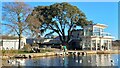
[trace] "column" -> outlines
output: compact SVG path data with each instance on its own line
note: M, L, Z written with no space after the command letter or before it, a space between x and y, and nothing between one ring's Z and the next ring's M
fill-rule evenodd
M109 45L109 39L107 42L107 49L108 51L110 46Z
M91 49L92 51L92 39L91 41L91 45L90 43Z
M100 47L99 45L100 49L101 51L102 49L103 42L101 38L100 41Z
M110 39L110 48L112 51L112 41Z
M96 52L98 48L97 47L98 47L97 43L97 39L96 41Z
M84 37L86 33L85 28L84 27Z
M82 45L83 43L82 50L84 50L85 45L84 40L83 42Z

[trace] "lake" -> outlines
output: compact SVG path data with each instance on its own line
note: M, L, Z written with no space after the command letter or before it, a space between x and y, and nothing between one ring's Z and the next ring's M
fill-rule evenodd
M19 66L17 65L24 66L118 66L120 68L120 55L116 54L95 54L93 55L92 53L91 55L81 56L73 56L75 55L67 56L57 56L43 57L36 58L30 59L13 59L9 60L9 65L10 64L13 66ZM7 63L8 61L8 60L6 61Z

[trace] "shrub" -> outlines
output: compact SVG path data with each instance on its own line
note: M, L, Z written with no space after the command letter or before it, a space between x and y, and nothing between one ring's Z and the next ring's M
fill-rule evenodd
M2 50L2 55L4 56L6 52L6 50Z
M32 45L26 44L23 49L25 53L26 52L30 52L31 50L31 46Z

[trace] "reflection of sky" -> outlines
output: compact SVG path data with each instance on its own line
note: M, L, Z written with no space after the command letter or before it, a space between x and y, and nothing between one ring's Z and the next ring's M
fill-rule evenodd
M114 61L115 66L118 66L118 64L120 61L120 54L119 56L115 54L111 56L113 57L112 58ZM119 64L119 66L120 66L120 65Z
M116 66L118 66L118 56L120 61L120 56L119 56L115 54L114 53L111 57L110 53L109 55L107 54L101 54L99 55L95 55L81 56L77 57L79 56L71 56L65 57L67 56L63 57L44 57L36 59L33 59L21 60L21 63L24 63L20 65L25 66L23 65L27 66L111 66L112 65L111 60L112 59L114 63L113 65ZM120 68L120 65L119 66Z

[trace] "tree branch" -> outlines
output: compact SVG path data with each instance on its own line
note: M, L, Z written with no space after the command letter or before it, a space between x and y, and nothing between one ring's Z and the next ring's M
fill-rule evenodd
M9 24L2 23L2 25L8 26L9 27L15 30L18 35L19 35L19 33L15 27Z

